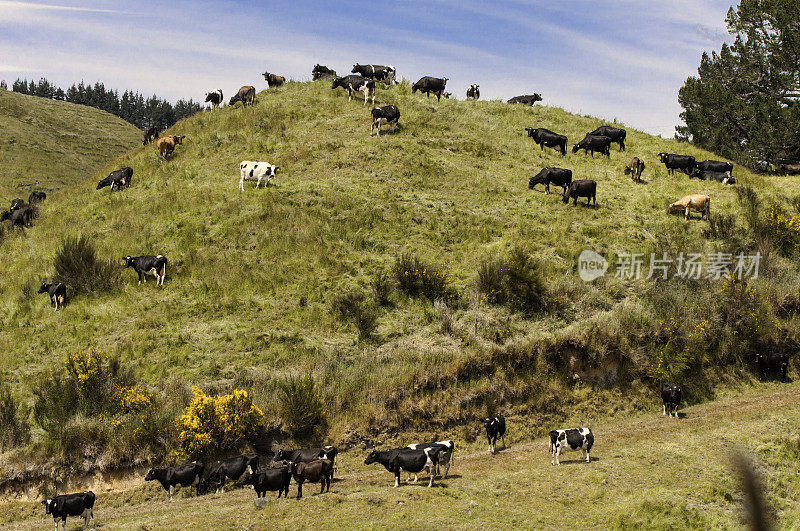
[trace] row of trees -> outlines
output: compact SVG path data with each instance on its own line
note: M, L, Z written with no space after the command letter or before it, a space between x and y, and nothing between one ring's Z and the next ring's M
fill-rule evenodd
M69 87L66 91L42 77L38 82L17 79L12 85L12 90L19 93L95 107L115 115L142 129L155 125L161 131L171 126L176 122L201 110L203 105L192 100L179 100L175 105L154 95L146 98L141 93L125 90L120 97L118 90L106 89L103 83L86 84L82 81ZM0 83L0 88L8 89L5 81Z

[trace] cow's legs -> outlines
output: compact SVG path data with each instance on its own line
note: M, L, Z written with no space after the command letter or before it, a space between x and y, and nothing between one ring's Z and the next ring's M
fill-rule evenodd
M561 452L561 447L557 447L555 451L555 464L560 467L560 463L559 456Z
M298 484L298 492L297 499L303 498L302 497L302 481L299 481Z
M171 501L172 501L172 497L174 492L174 485L172 485L169 487L168 494L168 500Z
M399 471L395 473L395 482L394 487L399 487L400 473L400 471Z
M666 403L663 403L662 408L662 416L666 416Z

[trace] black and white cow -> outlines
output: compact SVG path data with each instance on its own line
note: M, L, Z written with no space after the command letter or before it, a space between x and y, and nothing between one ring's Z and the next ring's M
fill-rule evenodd
M110 187L110 191L113 192L115 187L121 189L130 185L132 179L133 171L132 167L127 167L113 171L105 178L99 181L96 189L99 190L105 187Z
M46 193L43 191L32 191L29 196L28 203L33 204L38 203L46 199Z
M64 284L60 282L54 282L52 283L43 283L40 287L37 293L42 294L47 292L51 300L51 305L57 312L59 305L63 305L66 299L66 288Z
M142 282L146 282L146 275L153 275L156 279L157 285L163 285L166 272L167 258L161 255L143 255L135 257L127 256L124 259L125 263L124 268L131 267L138 273L139 286Z
M506 446L504 435L506 431L506 421L502 414L499 413L491 417L484 418L483 422L489 445L489 452L493 454L496 452L496 445L498 438L502 439L504 449Z
M316 64L312 70L312 80L316 80L321 79L328 77L336 77L336 72L326 66Z
M159 132L156 126L153 125L147 128L144 132L144 136L143 145L146 145L158 139L159 137Z
M596 182L593 180L575 180L570 185L568 189L566 189L562 197L562 202L566 205L571 197L574 201L574 206L576 206L579 197L587 197L587 205L588 207L591 201L596 208Z
M240 486L248 485L252 485L256 493L258 498L265 497L266 491L278 491L278 499L283 494L285 498L288 497L291 475L290 467L288 465L283 467L264 470L259 472L246 471L244 475L239 482Z
M432 487L435 474L435 470L442 447L433 447L435 448L416 449L402 448L383 451L372 451L365 460L365 464L369 465L376 462L383 465L387 471L392 472L395 477L395 487L399 487L401 472L404 471L415 474L427 469L430 475L428 487Z
M713 171L718 172L727 172L731 175L734 168L734 166L732 163L720 161L710 160L706 160L701 162L697 163L696 168L701 172Z
M535 93L531 95L522 95L513 97L506 102L512 104L520 104L533 106L537 101L543 101L541 94Z
M367 64L368 65L355 64L350 72L353 74L358 74L369 79L389 85L397 84L396 77L396 70L394 66L375 65Z
M471 84L466 93L466 98L469 100L478 100L480 97L479 84Z
M624 142L626 138L626 131L625 129L608 126L601 126L587 134L594 136L605 136L611 139L611 142L618 143L621 152L625 150L625 146Z
M559 455L566 451L576 451L580 449L584 460L588 463L590 462L590 452L594 443L594 436L589 428L576 428L578 429L556 430L550 431L549 436L549 446L551 454L551 464L560 466Z
M682 393L680 388L677 384L670 382L664 382L662 385L661 394L663 406L662 413L664 416L669 415L678 418L678 410L682 397Z
M215 461L211 466L206 476L203 480L203 485L200 490L206 491L207 487L214 486L216 493L223 493L226 479L239 480L248 470L251 472L258 470L259 457L254 453L248 453L224 460Z
M46 514L51 514L54 519L56 531L58 531L60 518L63 530L66 528L66 520L68 516L81 516L84 520L83 529L87 528L90 520L93 516L93 508L95 501L95 494L91 491L57 496L51 499L47 499L41 502L45 508Z
M279 461L296 462L309 463L318 459L327 459L332 462L332 467L331 477L336 470L336 458L338 454L338 450L335 446L327 445L320 448L294 449L295 450L287 449L279 450L276 454L274 460Z
M451 92L445 92L441 95L446 99L451 99L453 95Z
M573 175L571 170L567 169L552 167L548 167L542 169L538 174L532 177L529 181L529 189L534 189L536 185L541 184L545 185L545 191L548 195L550 192L549 188L551 183L555 186L561 186L563 189L562 193L565 192L572 182Z
M240 191L244 191L244 181L256 181L256 188L258 188L263 179L265 189L269 183L275 176L280 167L271 164L267 162L253 161L242 161L240 164L240 178L239 187Z
M203 463L197 461L187 464L178 466L163 468L153 468L149 470L145 477L145 481L157 480L168 493L168 498L171 502L175 487L187 487L194 486L196 495L200 494L199 487L202 479L204 468Z
M418 443L410 444L406 447L410 449L422 450L429 448L441 448L436 466L436 473L439 474L439 467L440 465L444 467L444 472L442 476L442 479L446 478L453 460L454 444L451 440L445 440L432 443ZM416 474L415 475L415 482L417 481Z
M223 93L222 89L217 89L217 90L210 92L205 93L205 103L210 103L212 110L218 108L222 104L223 100Z
M354 93L359 92L364 95L364 105L367 106L367 101L371 98L373 106L375 103L375 81L359 75L349 75L341 77L335 77L332 83L331 89L333 90L339 87L344 88L348 95L348 101L351 101Z
M702 171L696 167L689 176L691 178L696 178L702 180L713 180L725 185L732 185L736 183L735 179L731 176L729 172L723 172L711 170Z
M774 351L769 351L756 354L756 363L759 373L759 377L762 381L766 379L767 375L772 372L780 375L782 382L786 382L788 378L788 372L790 357L789 353Z
M681 155L662 152L658 154L660 161L664 164L668 171L668 175L672 175L676 169L690 175L692 174L696 166L696 159L692 156Z
M582 149L586 152L590 152L592 157L596 151L610 158L610 150L611 138L604 136L600 136L586 135L585 138L573 146L572 152L576 154L578 150Z
M441 97L445 91L445 88L448 78L437 78L430 76L424 76L412 85L412 93L419 91L426 94L427 98L432 94L437 95L437 101L440 101Z
M568 138L566 136L558 134L546 128L525 128L529 137L533 138L535 142L539 145L542 151L544 147L553 148L561 153L562 157L566 157L566 146Z
M380 127L384 124L390 124L392 134L393 133L400 117L400 112L396 105L388 105L386 106L373 108L371 111L372 119L371 132L370 137L375 131L379 137L380 131Z

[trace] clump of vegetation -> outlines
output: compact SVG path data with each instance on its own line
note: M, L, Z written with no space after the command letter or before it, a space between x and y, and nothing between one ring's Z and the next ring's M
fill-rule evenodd
M341 319L354 325L358 332L360 338L365 339L371 337L377 327L378 317L378 311L373 305L366 301L363 293L355 291L349 291L336 296L332 302L332 309Z
M441 325L441 333L448 335L452 335L455 330L455 317L453 309L449 307L446 302L441 299L437 299L434 303L433 308L439 318Z
M12 394L9 386L4 383L0 383L0 451L27 443L30 437L30 432L28 424L20 413L21 408L19 403Z
M789 257L795 256L800 250L800 215L788 215L776 205L772 205L769 209L765 222L765 227L769 232L770 239L774 247L783 255Z
M386 307L391 305L390 297L395 287L394 283L391 277L383 273L379 273L374 278L371 285L374 298L377 304L383 307Z
M521 249L515 247L504 260L492 257L486 259L479 265L477 280L477 288L483 294L486 301L492 304L506 304L513 310L529 315L546 308L546 293L545 284L542 278L541 267L532 257Z
M84 236L66 238L54 259L55 277L74 291L80 293L99 293L113 289L119 286L121 281L120 266L111 261L98 258L95 248L89 239Z
M280 414L290 432L297 438L306 438L325 428L327 424L324 406L316 385L313 375L309 373L301 376L288 377L278 383L278 401Z
M433 265L425 263L418 257L407 252L398 257L392 271L393 276L400 290L412 297L425 297L432 301L437 299L450 300L455 299L455 293L453 289L447 272Z

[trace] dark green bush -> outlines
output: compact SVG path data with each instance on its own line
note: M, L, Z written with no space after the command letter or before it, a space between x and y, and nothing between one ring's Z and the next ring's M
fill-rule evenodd
M372 335L377 327L378 313L376 308L365 300L364 294L356 291L350 291L335 296L332 302L332 310L343 320L351 323L355 326L359 333L359 337L363 339L368 338Z
M533 258L521 249L515 247L504 260L492 258L485 259L478 268L477 287L487 301L493 304L504 304L514 311L529 315L546 308L546 293L545 284L542 278L541 267Z
M448 274L444 271L433 265L425 263L416 256L407 253L398 257L392 271L393 276L400 290L413 297L425 297L432 301L439 299L447 301L455 299L455 293L451 285Z
M280 414L293 436L300 438L310 437L316 432L324 430L326 426L326 417L323 403L313 377L310 373L302 376L290 377L278 382L278 402Z
M0 383L0 451L24 444L28 442L30 435L29 426L24 418L20 413L20 405L11 392L10 388L5 383Z
M392 278L385 274L379 272L372 281L372 290L374 298L377 304L384 307L392 305L390 298L395 286Z
M121 282L121 266L113 261L98 258L95 248L87 237L67 237L54 258L55 278L77 293L99 293L111 290L119 286Z

